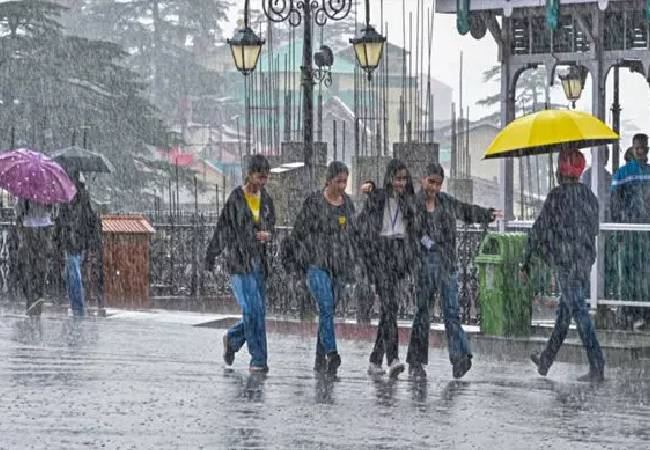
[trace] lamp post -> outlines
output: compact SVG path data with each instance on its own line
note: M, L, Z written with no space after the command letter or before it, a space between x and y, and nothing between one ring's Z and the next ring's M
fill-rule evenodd
M581 96L582 90L583 90L586 77L586 70L584 67L574 65L569 67L569 69L567 73L559 75L560 80L567 100L571 102L574 110L575 108L575 103Z
M262 0L262 5L265 16L274 23L287 22L293 27L297 27L304 22L303 31L303 57L301 71L304 161L305 169L305 189L309 192L313 187L313 88L317 71L312 68L312 19L321 27L329 20L340 21L348 16L354 0ZM245 27L237 32L234 38L229 41L237 69L245 75L255 69L263 41L251 31L246 33L246 40L242 34L240 40L236 39L247 29L249 0L245 0L244 12ZM369 24L369 0L366 0L366 27L362 36L353 42L355 52L360 52L361 57L357 53L357 59L365 71L370 74L376 68L382 53L385 38L377 33ZM243 50L246 46L248 53ZM235 48L239 53L235 54Z
M377 32L370 24L370 13L368 5L368 0L366 0L366 26L362 31L362 36L353 38L348 41L353 45L357 61L360 66L367 74L368 80L372 81L372 73L378 66L383 53L383 49L386 38Z

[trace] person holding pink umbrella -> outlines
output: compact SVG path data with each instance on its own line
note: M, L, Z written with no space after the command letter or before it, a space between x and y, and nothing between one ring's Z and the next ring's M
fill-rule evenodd
M21 286L26 302L26 314L30 316L40 316L42 307L47 269L47 256L51 248L54 225L51 214L51 205L72 201L76 193L75 185L61 166L50 158L40 153L25 149L17 149L0 154L0 186L19 198L16 207L16 229L18 241L18 268L21 275Z

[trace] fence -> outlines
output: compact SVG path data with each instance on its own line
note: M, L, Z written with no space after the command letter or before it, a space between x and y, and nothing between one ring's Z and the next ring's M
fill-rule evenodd
M221 259L217 258L215 271L211 273L202 270L205 251L214 230L215 217L208 215L183 215L183 221L175 214L162 223L154 223L156 230L151 242L150 280L152 296L172 296L209 297L230 296L229 278ZM597 286L600 298L591 300L592 306L603 305L632 308L650 307L650 225L603 223L599 241L604 249L601 276L595 269L592 278L592 290ZM276 314L302 316L314 313L314 307L302 279L285 273L278 258L280 241L291 229L278 226L275 238L269 250L271 271L267 284L268 311ZM458 229L458 253L459 299L463 323L479 323L480 309L478 298L478 271L473 261L486 230L465 226ZM4 298L19 299L18 274L15 268L15 240L13 222L0 222L0 293ZM344 296L338 303L336 314L341 317L355 317L365 321L372 312L363 298L369 289L359 275L357 283L349 285ZM65 298L64 287L61 275L63 266L62 255L53 252L50 256L52 263L47 279L49 296L61 303ZM550 270L544 268L532 276L536 295L547 297L558 297L558 286ZM411 318L415 306L412 280L406 280L402 288L399 311L402 318ZM509 222L506 228L512 231L527 232L533 222Z

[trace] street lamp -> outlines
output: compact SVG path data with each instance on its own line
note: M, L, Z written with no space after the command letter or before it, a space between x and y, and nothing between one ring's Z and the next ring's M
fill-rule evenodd
M362 31L362 36L353 38L348 41L353 45L357 61L362 69L367 73L368 80L372 81L372 73L378 66L383 53L383 49L386 38L377 32L370 24L369 0L366 0L366 26Z
M328 20L341 21L349 15L354 0L261 0L264 13L268 20L275 23L288 22L293 28L303 24L303 55L301 69L303 136L306 193L313 189L313 167L312 163L313 143L313 87L319 72L312 67L312 19L318 26L324 26ZM357 59L364 70L370 74L377 66L382 55L385 38L377 33L369 24L369 0L366 0L366 27L362 36L353 42ZM244 1L245 26L233 39L229 41L238 70L245 74L250 73L255 67L263 41L250 30L247 34L246 40L242 39L237 40L240 32L244 33L247 27L249 0ZM249 47L247 59L244 49L245 45ZM239 52L236 56L235 47Z
M559 76L567 100L571 102L574 110L576 101L581 97L581 95L586 77L586 71L584 67L574 65L569 67L568 72Z
M255 70L261 51L262 46L266 41L258 37L248 25L248 0L246 0L244 10L244 27L236 31L235 36L227 41L230 47L231 51L237 70L246 76Z

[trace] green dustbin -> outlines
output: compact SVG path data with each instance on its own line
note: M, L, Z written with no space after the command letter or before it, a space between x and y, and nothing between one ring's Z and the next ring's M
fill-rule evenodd
M519 265L522 260L527 235L519 233L508 233L502 234L490 233L485 238L480 247L479 253L475 260L479 267L479 293L481 317L480 322L480 329L483 334L497 336L529 336L531 328L532 294L530 287L526 284L521 283L518 276Z

